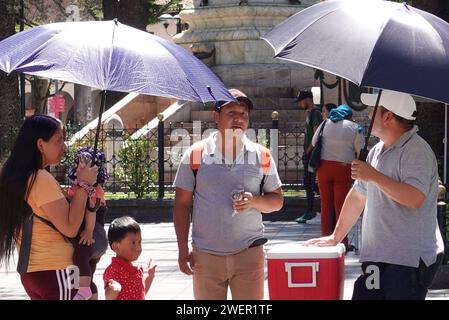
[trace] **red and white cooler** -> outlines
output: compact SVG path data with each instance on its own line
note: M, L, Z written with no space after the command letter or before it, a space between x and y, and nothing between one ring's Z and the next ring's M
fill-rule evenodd
M326 247L304 246L298 242L285 244L275 245L267 251L268 269L268 278L269 296L271 300L339 300L343 299L345 271L344 260L345 254L345 248L343 244L331 247Z

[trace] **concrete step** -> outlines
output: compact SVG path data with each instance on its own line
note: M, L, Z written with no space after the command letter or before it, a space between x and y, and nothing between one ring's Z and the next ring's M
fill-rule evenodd
M306 112L301 110L277 110L279 117L279 122L304 122L306 118ZM250 121L253 122L272 122L272 114L273 110L267 109L256 109L251 112ZM213 122L212 114L208 111L191 111L191 121Z
M201 134L195 133L195 134L190 131L186 129L179 129L171 131L173 132L169 135L164 135L164 145L168 146L180 143L182 141L187 142L192 141L192 142L201 140L206 138L209 136L208 132L210 131L203 130ZM283 153L285 147L292 148L298 146L302 147L304 139L303 129L298 129L293 132L288 130L289 134L284 134L281 126L281 135L278 139L278 146ZM249 137L252 139L253 136L269 138L271 127L271 123L259 123L250 126L249 130L253 129L253 132L248 132Z
M306 118L306 111L290 110L276 110L278 113L278 118L280 123L293 122L304 122ZM272 120L272 110L253 110L251 114L251 122L268 122Z
M265 97L259 97L251 98L254 106L254 110L273 110L271 111L278 110L293 110L300 111L298 106L295 98L289 98L291 97L286 98L277 96L267 96ZM209 104L199 109L206 111L214 111L214 104ZM197 111L199 110L194 110Z
M164 137L164 143L167 145L175 142L184 139L189 135L192 142L206 138L208 130L212 131L216 130L214 123L207 122L201 123L201 135L197 134L197 129L193 134L193 123L189 122L184 122L182 126L172 127L171 134ZM304 123L300 122L286 122L280 124L278 129L281 133L278 142L279 146L286 145L295 146L299 144L302 145L304 137ZM262 134L260 130L265 130L265 135L268 136L273 125L272 121L266 122L255 122L251 121L249 128L256 130L256 134ZM179 138L176 140L176 135Z
M254 106L254 110L294 110L299 111L296 101L294 98L271 97L262 97L258 98L252 98L252 99Z
M147 199L121 199L117 200L108 200L108 213L106 216L106 222L109 223L114 219L121 216L125 213L134 217L141 223L151 223L169 221L173 221L173 200L159 200L159 201ZM284 206L280 211L262 215L265 222L266 221L277 221L294 220L298 215L300 213L305 211L307 206L307 199L300 197L286 197L284 200ZM316 210L319 210L320 206L320 200L317 195L314 202Z

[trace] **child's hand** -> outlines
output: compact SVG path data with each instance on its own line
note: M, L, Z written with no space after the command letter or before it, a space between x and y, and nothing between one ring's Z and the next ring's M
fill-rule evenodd
M120 293L120 292L122 288L120 284L116 281L112 279L109 279L107 285L107 289L108 289L117 294Z
M82 244L90 246L91 245L95 242L93 238L93 232L89 231L85 229L80 233L80 239L79 244Z
M88 166L91 161L92 160L88 157L81 157L79 160L79 166L80 164L83 168L84 167Z
M80 162L77 167L76 174L78 181L84 181L92 185L96 182L98 173L98 167L94 165L92 168L89 161L87 164L84 162Z
M151 258L148 264L148 274L146 278L145 279L145 292L146 294L151 286L151 285L154 278L157 265L152 265L152 261Z
M148 264L148 277L154 278L155 273L157 265L152 265L152 260L151 258Z

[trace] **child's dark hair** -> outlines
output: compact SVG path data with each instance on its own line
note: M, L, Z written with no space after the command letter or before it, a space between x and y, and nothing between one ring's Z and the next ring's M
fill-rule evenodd
M108 238L109 244L112 249L112 243L116 242L120 242L124 238L125 238L128 233L140 233L141 231L139 224L131 217L127 216L123 216L113 220L110 225L108 231Z

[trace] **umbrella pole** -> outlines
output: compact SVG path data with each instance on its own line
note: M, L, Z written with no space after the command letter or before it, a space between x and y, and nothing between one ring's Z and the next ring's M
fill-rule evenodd
M209 93L216 102L216 99L212 92L212 90L210 86L208 84L207 89Z
M99 114L98 118L98 122L97 129L95 137L94 147L92 157L91 166L92 168L95 164L96 157L99 138L101 127L102 120L102 116L104 109L106 101L106 90L105 90L101 92L101 101ZM95 203L93 207L90 206L90 202L88 197L86 207L90 212L96 212L98 208L99 208L101 204L101 200L97 196ZM94 184L95 187L98 184Z
M445 104L445 119L444 148L444 175L443 180L444 178L444 184L446 187L447 189L448 185L448 104Z
M377 111L382 92L382 89L380 89L378 93L378 95L375 106L373 112L369 128L367 134L365 138L365 143L363 148L360 152L359 157L358 159L365 162L368 154L368 150L369 138L370 138L373 125L374 121Z
M102 119L102 115L105 107L106 99L106 90L105 90L101 92L101 101L99 114L98 119L98 123L95 138L94 147L93 151L92 158L91 166L94 166L97 152L99 138L101 127Z

